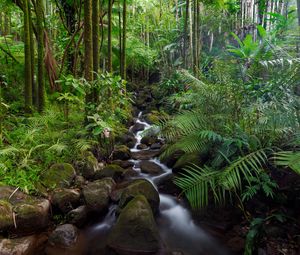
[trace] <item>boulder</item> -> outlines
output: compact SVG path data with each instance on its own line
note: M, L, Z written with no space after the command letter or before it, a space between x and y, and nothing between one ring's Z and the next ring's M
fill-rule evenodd
M154 175L158 175L162 173L163 173L163 169L158 165L156 163L149 161L143 160L143 162L142 160L140 164L141 172L144 173Z
M87 206L83 205L71 211L67 214L67 222L71 224L78 226L76 227L81 227L86 223L88 215L88 210Z
M112 164L109 165L105 166L102 170L98 171L95 175L95 179L101 179L107 177L113 178L114 180L118 180L122 178L123 174L127 171L118 165Z
M76 174L75 170L71 164L63 163L59 164L55 164L50 167L51 168L41 174L40 178L41 182L45 187L49 189L60 188L66 188L70 187L72 182L75 178Z
M127 133L122 135L121 137L117 138L116 137L116 142L120 144L122 144L128 146L129 148L133 148L135 144L137 141L137 140L134 135L133 133L129 132Z
M83 176L77 175L74 180L74 185L75 187L80 188L86 184L87 182L85 178Z
M0 239L0 254L3 255L26 255L39 254L43 254L42 252L44 249L48 238L46 234L42 234L38 235L34 235L20 238L12 239Z
M137 147L137 149L142 150L144 150L148 148L149 147L145 144L139 144Z
M48 241L48 245L54 247L54 246L57 247L69 248L71 247L77 242L79 233L78 229L73 225L69 224L63 224L65 225L58 226L50 235Z
M158 156L159 156L160 152L161 151L151 150L142 150L144 151L132 152L132 158L136 160L149 160Z
M113 163L111 164L117 165L125 169L128 168L135 166L134 165L134 163L130 161L126 160L115 160L111 162Z
M110 199L110 195L115 185L114 179L110 178L106 178L104 179L95 181L88 184L83 188L83 195L87 206L90 210L98 212L103 212L108 209Z
M162 115L157 111L151 111L150 113L146 114L145 118L146 122L148 122L150 124L155 124L159 123L160 119L160 115Z
M78 206L80 201L80 197L81 195L79 191L74 189L57 189L52 193L51 198L52 204L58 208L61 212L66 213L70 211Z
M121 196L120 200L119 205L120 208L124 208L129 201L135 197L139 195L141 195L145 196L149 203L154 213L157 213L159 210L159 206L160 200L158 192L155 188L149 181L145 180L135 180L128 186L123 190Z
M108 241L108 246L119 254L121 255L126 254L153 254L157 252L160 248L160 238L158 229L150 206L147 200L144 196L140 195L129 202L126 206L121 212L115 225L109 234Z
M130 131L134 132L132 133L138 133L136 132L143 131L145 129L145 125L141 123L137 123L139 122L135 123L131 128Z
M32 197L20 191L13 187L5 186L0 186L0 232L7 231L10 233L15 233L19 235L29 233L46 228L48 226L49 222L50 203L47 199L43 199Z
M149 146L150 146L156 142L157 138L153 136L145 136L141 139L141 143L146 145Z
M119 145L121 146L116 146L113 152L113 159L116 160L127 160L131 158L131 154L130 150L127 146L123 145Z
M184 155L184 151L180 150L178 150L168 155L164 155L163 157L160 157L161 162L171 168L174 166L179 158Z
M98 161L94 155L92 154L94 153L87 151L89 152L85 152L81 160L77 162L78 169L80 173L84 178L88 179L92 179L96 171L99 170L99 166Z
M151 145L150 148L152 150L160 150L162 146L160 143L155 143Z

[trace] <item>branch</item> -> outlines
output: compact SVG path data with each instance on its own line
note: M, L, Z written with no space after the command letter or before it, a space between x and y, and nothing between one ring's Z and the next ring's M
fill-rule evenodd
M17 63L20 64L20 63L10 52L5 49L0 45L0 50L1 50L6 54Z

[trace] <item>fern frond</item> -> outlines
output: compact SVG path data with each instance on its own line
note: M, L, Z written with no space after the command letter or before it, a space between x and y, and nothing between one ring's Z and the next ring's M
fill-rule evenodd
M274 156L275 164L279 166L288 167L298 174L300 174L300 152L298 151L282 151L274 154Z

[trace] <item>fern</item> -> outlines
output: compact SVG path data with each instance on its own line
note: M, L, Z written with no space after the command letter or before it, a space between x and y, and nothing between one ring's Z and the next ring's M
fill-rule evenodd
M279 166L288 167L298 174L300 174L300 152L298 151L283 151L275 153L273 159L275 160L275 164Z

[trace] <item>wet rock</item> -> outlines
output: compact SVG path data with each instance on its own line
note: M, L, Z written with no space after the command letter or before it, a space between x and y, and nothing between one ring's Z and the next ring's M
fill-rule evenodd
M163 155L165 156L160 158L161 162L168 166L168 167L172 168L176 163L179 158L183 155L184 155L184 152L180 150L176 151L168 155Z
M163 169L160 166L153 162L149 161L142 160L140 164L141 172L148 174L154 175L158 175L162 173L163 173Z
M141 143L146 145L149 146L150 146L155 143L157 138L152 136L145 136L141 139Z
M136 160L149 160L158 156L159 156L160 152L161 151L151 150L146 150L144 151L132 152L132 158Z
M161 149L162 145L159 143L155 143L151 145L150 149L155 150L157 150Z
M71 211L67 214L67 222L74 225L78 227L81 227L86 223L88 215L88 210L87 206L83 205Z
M48 244L50 246L56 246L66 248L68 248L72 246L77 242L79 233L78 228L73 225L69 224L65 224L60 226L59 226L51 233L49 237Z
M139 144L137 147L137 149L142 150L144 150L148 148L149 147L145 144Z
M124 172L123 176L125 179L128 178L134 177L138 176L138 172L132 169L133 168L128 168L127 170L126 168L125 174Z
M147 114L146 113L145 119L147 123L151 124L155 124L159 123L160 119L160 115L162 115L157 111L153 111L151 112Z
M129 202L126 206L122 211L115 225L112 229L109 235L108 240L108 246L117 252L117 254L141 254L154 253L158 251L160 247L160 238L157 226L156 225L151 208L147 200L144 196L140 195Z
M128 186L123 190L120 200L119 205L120 208L124 208L129 201L135 197L139 195L144 195L148 201L154 213L157 213L159 210L159 206L160 200L159 195L156 189L155 188L149 181L145 180L135 180Z
M45 187L49 189L60 188L66 188L70 187L72 182L75 178L76 174L75 170L71 164L63 163L61 164L55 164L51 166L48 170L43 173L42 174L40 178L41 182Z
M87 181L85 179L83 176L77 175L74 180L74 186L78 188L80 188L84 185L85 185Z
M51 196L51 200L54 206L56 206L61 212L66 213L70 211L75 208L79 205L80 197L81 195L79 191L74 189L55 189Z
M26 255L41 254L45 247L46 241L47 243L48 238L45 234L42 234L38 235L34 235L20 238L12 239L0 239L0 254L3 255Z
M137 141L137 140L134 135L133 133L129 132L125 134L118 138L116 138L116 142L120 144L122 144L128 146L129 148L133 148L135 144Z
M126 160L122 161L124 160L115 160L111 163L117 165L125 169L128 168L133 167L134 165L134 163Z
M80 174L85 178L88 179L92 179L94 176L95 172L99 170L99 166L98 161L96 158L93 154L94 153L87 151L89 152L85 152L81 160L77 162L78 169Z
M110 178L106 178L104 179L95 181L88 184L83 188L83 195L87 205L88 209L93 210L91 211L101 212L105 211L108 207L110 198L110 195L115 185L114 179Z
M126 171L126 170L119 166L119 165L112 164L110 165L105 166L102 170L98 171L95 175L95 179L101 179L107 177L113 178L115 181L121 179Z
M123 145L119 145L121 146L116 146L113 153L113 159L116 160L127 160L131 158L131 154L130 150L127 146Z
M145 125L141 123L137 123L139 122L136 123L132 126L130 130L134 133L136 133L145 129Z
M11 204L5 200L0 200L0 232L5 231L14 227L13 216L13 209Z

